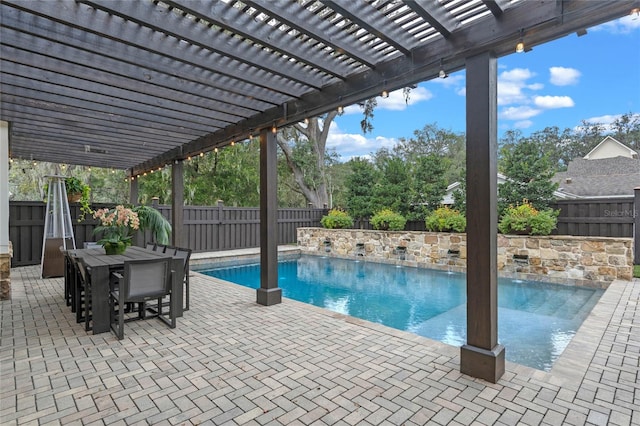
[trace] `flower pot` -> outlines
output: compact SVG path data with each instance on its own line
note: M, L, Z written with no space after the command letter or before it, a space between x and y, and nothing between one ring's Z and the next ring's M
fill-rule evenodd
M82 194L80 193L71 193L67 194L68 203L73 203L77 202L82 198Z
M123 254L126 250L127 246L124 242L121 242L117 243L105 243L104 245L105 253L108 255L116 255Z

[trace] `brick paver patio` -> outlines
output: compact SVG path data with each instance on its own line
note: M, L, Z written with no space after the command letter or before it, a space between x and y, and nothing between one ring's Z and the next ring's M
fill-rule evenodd
M112 333L89 335L64 303L62 279L39 279L39 266L12 269L12 300L1 302L0 367L1 378L0 419L2 424L101 424L116 425L149 424L345 425L504 424L640 425L640 282L613 282L550 374L507 362L507 372L496 385L459 374L459 348L287 299L280 305L266 307L255 304L255 291L194 273L191 282L192 304L173 331L156 320L127 323L124 340L118 341Z

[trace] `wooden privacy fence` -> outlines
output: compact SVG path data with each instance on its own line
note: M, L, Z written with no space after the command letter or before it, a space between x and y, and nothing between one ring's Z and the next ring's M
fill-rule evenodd
M260 208L245 208L229 207L221 205L210 207L184 206L184 245L196 252L213 251L257 247L260 243ZM40 264L46 204L42 202L10 201L9 218L9 238L13 245L12 267ZM326 209L278 209L278 244L287 244L296 243L296 231L298 227L309 227L320 226L320 220ZM79 206L71 203L70 208L77 247L82 247L85 241L96 241L93 231L97 223L95 219L87 217L84 222L78 223L76 219L80 213ZM172 207L161 205L156 207L166 218L170 219ZM142 245L151 239L150 234L136 238L138 244ZM113 207L113 205L93 205L92 208Z
M559 200L551 206L555 209L560 209L557 227L552 233L559 235L620 237L633 237L634 215L634 198L609 198L605 199Z
M210 207L184 206L184 245L196 252L214 251L256 247L260 244L259 236L260 208L248 208L228 207L220 204ZM563 200L555 202L553 208L561 210L558 220L558 228L552 233L558 235L628 237L633 237L634 217L634 200L629 198L605 199ZM41 257L45 204L41 202L10 202L10 210L9 237L12 242L14 255L12 261L12 266L21 266L39 263ZM309 227L320 226L320 220L326 209L278 209L278 244L296 243L296 228L301 227ZM88 219L79 224L75 219L79 216L79 206L73 203L70 207L77 246L82 247L85 241L95 241L93 230L96 224L96 220ZM405 230L416 231L425 231L424 221L413 221L407 223ZM357 221L353 224L355 229L373 229L368 221ZM171 211L170 206L156 206L164 216L170 219ZM136 239L139 245L150 239L150 235ZM94 208L113 206L94 204Z

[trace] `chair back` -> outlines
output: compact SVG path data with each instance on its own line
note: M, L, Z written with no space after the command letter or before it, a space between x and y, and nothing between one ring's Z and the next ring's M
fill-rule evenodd
M191 249L176 248L174 256L182 259L185 277L186 277L189 271L189 261L191 253Z
M124 292L124 297L125 301L143 301L161 297L170 293L171 286L170 259L157 259L126 261L124 263L124 279L120 291Z

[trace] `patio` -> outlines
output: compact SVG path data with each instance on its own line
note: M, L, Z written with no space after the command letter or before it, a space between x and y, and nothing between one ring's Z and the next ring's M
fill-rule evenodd
M40 279L39 265L12 269L12 299L0 302L2 319L0 359L2 382L0 418L3 424L344 424L553 424L640 425L640 308L640 280L613 282L550 374L507 362L506 372L495 385L459 373L460 348L286 299L280 304L268 307L255 304L255 291L194 273L191 280L192 304L174 331L153 320L126 324L125 339L119 342L112 333L87 334L64 303L62 278Z

